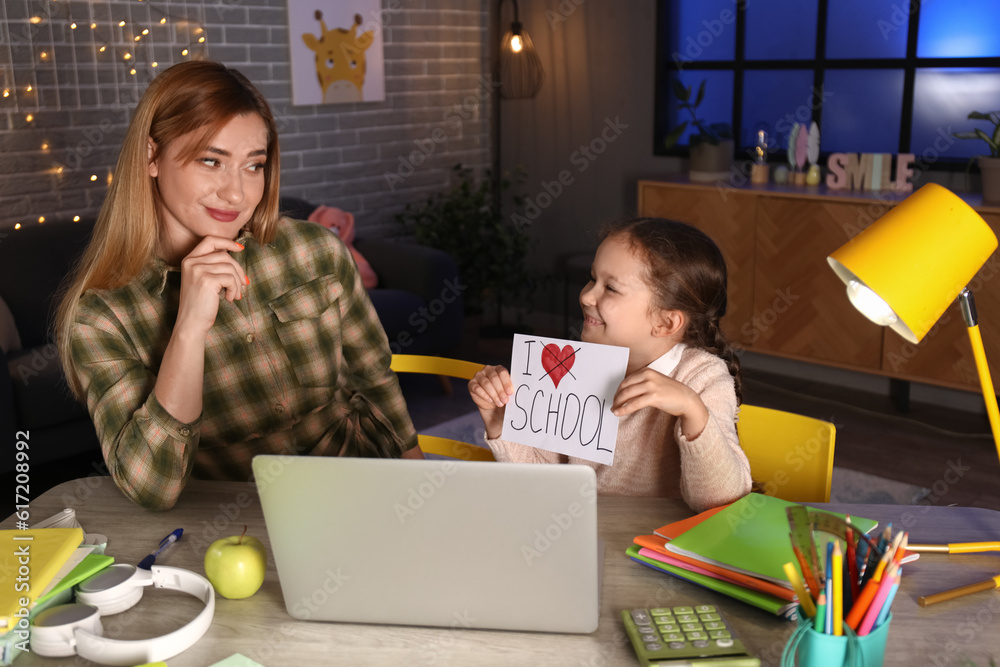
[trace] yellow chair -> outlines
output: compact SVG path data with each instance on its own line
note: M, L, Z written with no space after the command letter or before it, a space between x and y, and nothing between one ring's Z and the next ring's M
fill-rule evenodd
M762 485L764 494L795 502L830 502L835 440L835 426L829 422L779 410L743 404L737 426L741 445L749 460L753 480Z
M431 356L396 354L392 356L391 369L397 373L419 373L470 380L484 365L466 361ZM495 461L490 449L447 438L422 434L418 434L418 443L424 453L441 455L464 460L487 461Z

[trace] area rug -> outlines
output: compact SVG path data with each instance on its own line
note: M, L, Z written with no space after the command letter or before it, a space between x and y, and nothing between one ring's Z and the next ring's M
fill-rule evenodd
M929 489L834 466L832 479L831 502L842 503L887 504L917 504L930 493ZM485 446L483 427L479 412L472 412L431 427L424 429L424 433L479 445Z

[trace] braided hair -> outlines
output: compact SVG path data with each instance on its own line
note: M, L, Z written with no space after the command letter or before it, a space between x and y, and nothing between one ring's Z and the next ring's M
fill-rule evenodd
M720 329L720 319L725 315L727 306L727 268L720 250L711 238L703 232L685 223L661 218L636 218L609 223L600 232L600 241L613 237L622 237L645 263L644 277L654 295L653 308L664 310L678 310L684 313L688 321L684 342L711 352L725 361L733 378L737 402L742 403L742 379L740 363L734 349Z

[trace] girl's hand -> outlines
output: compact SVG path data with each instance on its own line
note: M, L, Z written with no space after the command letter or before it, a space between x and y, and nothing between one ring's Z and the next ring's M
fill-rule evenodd
M243 246L230 239L214 236L206 236L181 262L181 283L179 308L175 328L206 334L213 324L218 312L220 292L230 302L241 299L243 288L250 283L244 270L229 253L243 251Z
M625 377L617 390L612 402L612 413L619 417L631 414L644 407L653 407L678 417L685 437L691 440L700 435L708 420L708 411L699 395L684 384L649 368L644 368Z
M506 406L514 392L514 387L508 371L503 366L486 366L471 379L468 386L471 397L478 408L483 419L488 439L494 439L499 437L502 431L503 418Z

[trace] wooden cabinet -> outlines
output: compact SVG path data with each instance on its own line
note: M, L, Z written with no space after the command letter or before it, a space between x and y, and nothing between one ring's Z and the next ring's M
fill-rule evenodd
M761 353L979 392L979 383L964 322L955 304L919 345L912 345L888 329L867 321L849 302L844 285L829 266L825 258L904 197L887 193L832 193L821 187L780 189L776 186L738 188L690 183L685 177L660 181L639 181L639 215L678 219L702 229L718 243L727 262L729 274L729 309L721 325L729 338L743 348ZM995 253L971 283L980 317L980 326L993 376L1000 379L1000 260ZM1000 208L974 205L996 233L1000 234Z

